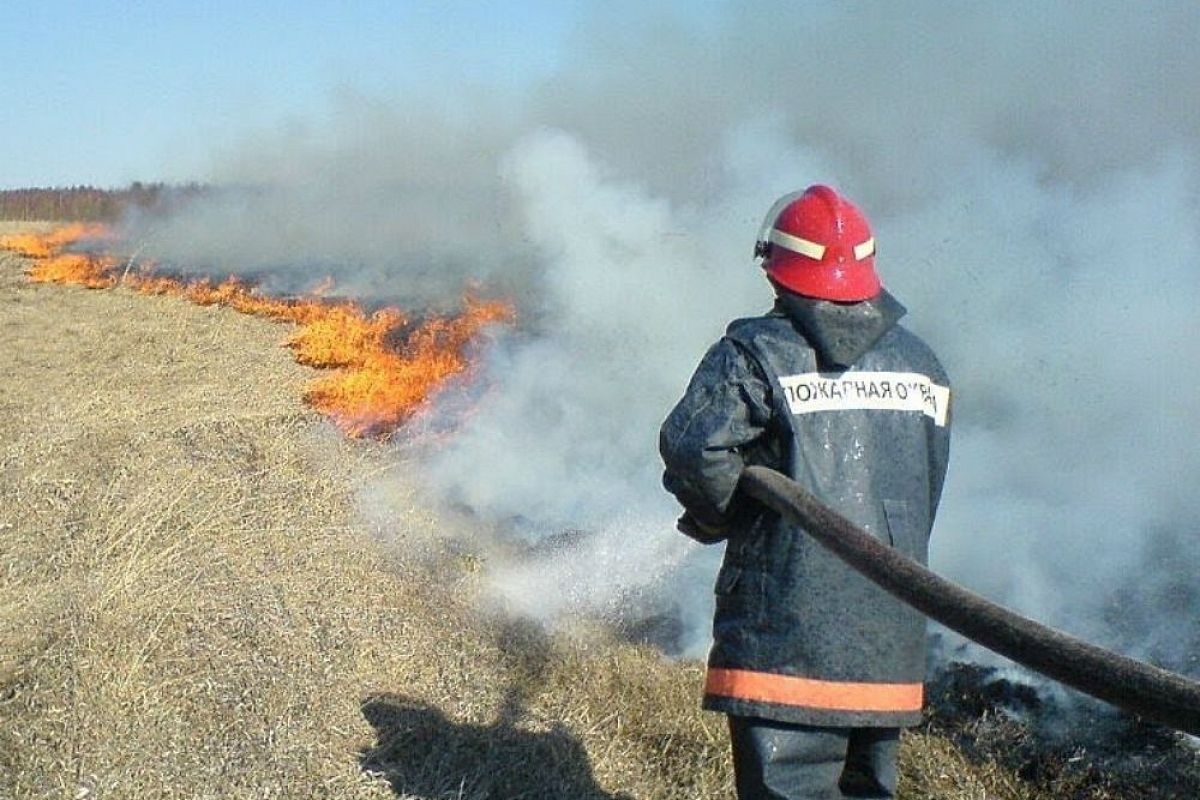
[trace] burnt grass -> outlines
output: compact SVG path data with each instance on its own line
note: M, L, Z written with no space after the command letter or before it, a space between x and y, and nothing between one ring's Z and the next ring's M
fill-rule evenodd
M938 670L928 686L928 705L923 730L950 738L973 763L999 763L1029 784L1046 788L1064 800L1107 797L1135 800L1175 800L1200 797L1200 744L1177 732L1124 713L1081 695L1052 692L1004 677L994 668L971 663L949 662Z

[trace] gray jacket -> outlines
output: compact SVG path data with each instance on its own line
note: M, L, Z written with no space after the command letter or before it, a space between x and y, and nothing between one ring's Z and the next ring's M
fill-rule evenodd
M812 300L782 292L774 310L761 317L735 321L702 360L685 393L662 427L659 447L666 466L664 484L687 510L682 529L706 541L729 540L716 586L717 604L704 705L716 711L806 724L837 726L898 726L918 723L923 700L924 618L849 568L795 526L737 493L737 481L745 464L764 464L788 474L838 512L923 564L947 465L950 426L948 378L928 346L896 322L905 310L888 293L855 305Z

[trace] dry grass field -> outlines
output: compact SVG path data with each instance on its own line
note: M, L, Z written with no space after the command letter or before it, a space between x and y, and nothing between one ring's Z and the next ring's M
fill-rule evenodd
M342 437L300 402L308 371L280 346L286 327L223 309L125 292L29 284L19 258L0 253L0 331L5 365L0 382L0 799L20 798L683 798L732 797L722 719L697 710L701 670L604 636L565 639L473 611L472 594L485 561L438 550L444 520L405 498L404 467L392 448ZM970 763L946 738L920 732L905 739L903 797L1020 800L1069 796L1060 789L1034 788L993 763ZM355 513L356 488L379 474L395 475L398 515L381 530ZM1113 797L1100 788L1079 797Z

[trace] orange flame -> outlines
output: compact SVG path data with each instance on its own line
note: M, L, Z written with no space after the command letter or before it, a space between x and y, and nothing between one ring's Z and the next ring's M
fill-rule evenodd
M112 238L111 230L107 226L97 223L77 223L63 226L44 233L19 233L0 236L0 249L9 250L30 258L44 259L59 253L67 246L85 240L107 240Z
M102 225L71 225L43 234L17 234L0 237L0 247L34 259L27 273L32 281L105 288L119 285L144 294L177 296L202 305L223 305L244 313L294 323L299 326L286 342L301 364L336 370L309 383L304 399L350 435L385 437L407 422L446 381L470 368L469 346L488 325L511 322L515 316L510 303L465 297L465 311L454 317L433 317L409 329L409 321L399 309L386 308L369 313L354 302L331 300L319 295L333 286L328 278L310 295L298 299L263 297L252 285L234 276L215 284L206 279L190 281L155 274L152 262L123 261L115 256L64 252L68 246L82 240L107 240L113 237Z

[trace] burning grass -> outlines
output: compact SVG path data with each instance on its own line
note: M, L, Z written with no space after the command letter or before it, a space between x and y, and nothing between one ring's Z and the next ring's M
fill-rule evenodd
M478 572L439 544L455 522L421 507L388 447L334 435L300 396L313 373L278 348L278 326L224 309L115 292L65 291L23 280L19 259L0 253L0 325L10 358L0 402L0 798L516 798L576 799L733 797L722 718L698 711L701 670L598 634L567 639L472 611ZM1063 796L1037 787L994 759L969 760L949 734L932 730L905 738L902 798L1046 800ZM387 467L408 510L384 531L366 529L352 489ZM1098 788L1073 797L1117 798Z
M99 251L70 252L70 246L110 243L113 234L100 224L61 226L47 231L22 231L0 237L0 247L34 260L27 273L33 282L75 285L96 289L119 285L142 294L181 297L199 305L222 305L242 313L297 324L299 329L286 341L300 363L332 371L313 380L304 393L305 400L351 436L387 436L411 418L446 381L470 369L470 346L489 326L512 321L514 309L506 302L481 300L467 295L462 313L453 317L434 317L413 326L401 310L389 308L368 312L354 302L326 300L316 292L303 298L275 298L259 294L253 286L234 276L215 284L205 279L187 281L157 273L153 262L133 263ZM408 331L397 347L398 332Z
M0 798L311 797L540 797L690 796L681 789L698 779L717 791L726 777L714 719L701 722L695 704L698 670L665 664L652 652L616 645L599 653L581 643L557 642L471 611L476 574L432 545L449 523L416 508L388 528L397 546L385 552L355 512L353 488L395 458L387 447L332 435L299 397L312 373L277 347L279 327L228 311L120 292L72 292L24 281L19 260L0 254L0 326L14 355L0 406ZM681 776L663 775L655 751L665 741L709 766Z

